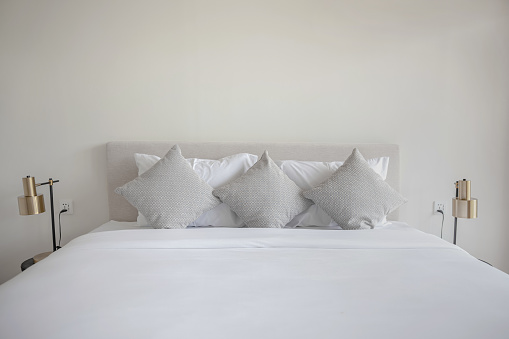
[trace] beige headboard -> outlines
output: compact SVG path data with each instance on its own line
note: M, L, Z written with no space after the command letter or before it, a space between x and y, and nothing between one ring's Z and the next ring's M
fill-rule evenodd
M109 212L111 220L124 221L135 221L137 216L137 210L122 197L114 193L114 189L137 177L137 169L134 159L134 153L154 154L163 157L174 144L179 144L183 154L187 158L218 159L230 155L243 152L261 155L267 149L272 159L279 160L337 161L345 160L351 153L354 147L357 147L366 159L384 156L390 156L388 175L386 181L395 189L399 191L399 146L391 144L332 144L310 143L273 143L211 142L149 141L115 141L107 144L108 184ZM398 209L388 216L390 220L398 220Z

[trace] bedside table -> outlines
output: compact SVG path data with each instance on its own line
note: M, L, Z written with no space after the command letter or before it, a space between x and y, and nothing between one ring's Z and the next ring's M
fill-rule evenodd
M42 260L51 254L53 252L44 252L24 261L21 265L21 271L23 271L30 267L36 263Z

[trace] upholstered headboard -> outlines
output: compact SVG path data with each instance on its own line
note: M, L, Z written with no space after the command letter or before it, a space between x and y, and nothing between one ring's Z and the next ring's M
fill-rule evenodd
M137 210L122 197L114 193L114 189L137 177L137 169L134 159L134 153L154 154L163 157L174 144L179 144L183 155L188 158L218 159L230 155L244 152L260 155L267 149L272 159L279 160L337 161L345 160L351 153L354 147L357 147L366 159L384 156L390 157L388 175L386 181L395 189L399 191L400 187L399 180L399 146L391 144L333 144L311 143L269 143L215 142L145 141L115 141L107 144L108 184L109 212L111 220L124 221L135 221L137 216ZM387 217L391 220L398 220L398 209Z

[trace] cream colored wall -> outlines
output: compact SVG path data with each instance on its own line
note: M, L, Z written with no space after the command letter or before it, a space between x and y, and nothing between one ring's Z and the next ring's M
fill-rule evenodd
M509 159L509 2L496 0L328 1L323 0L195 1L125 1L1 0L0 5L0 149L2 155L0 202L0 283L16 275L23 260L51 248L50 213L37 217L22 217L17 214L16 196L22 194L21 177L29 174L41 181L51 177L62 180L56 187L56 198L74 198L75 215L63 217L63 244L109 220L105 184L105 142L112 140L266 141L351 142L397 143L401 145L402 192L410 201L401 209L402 219L423 231L439 235L441 216L432 215L432 200L446 200L445 237L451 241L453 220L450 211L454 180L465 178L473 179L473 195L479 198L479 220L460 220L458 245L509 273L509 228L506 223Z

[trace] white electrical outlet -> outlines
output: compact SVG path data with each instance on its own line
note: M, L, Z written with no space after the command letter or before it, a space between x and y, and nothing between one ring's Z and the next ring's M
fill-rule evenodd
M439 213L438 210L440 210L445 213L445 203L442 201L434 201L433 213L435 214Z
M60 208L58 212L59 212L64 209L65 209L68 211L61 214L73 214L73 201L70 199L62 199L58 202L60 203Z

